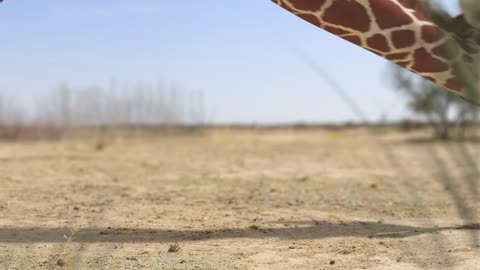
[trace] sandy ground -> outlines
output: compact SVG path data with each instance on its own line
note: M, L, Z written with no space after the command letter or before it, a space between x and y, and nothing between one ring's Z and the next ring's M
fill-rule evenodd
M73 139L60 142L0 143L0 269L480 269L479 227L462 225L477 222L478 206L478 154L480 144L439 143L418 140L393 131L381 132L361 130L327 131L217 131L206 131L202 136L164 137L143 136L127 139L105 139L100 146L95 139Z

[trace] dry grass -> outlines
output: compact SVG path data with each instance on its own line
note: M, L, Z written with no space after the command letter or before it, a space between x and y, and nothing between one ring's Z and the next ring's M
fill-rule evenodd
M179 252L181 250L181 246L177 243L173 243L175 244L171 244L168 249L168 252L173 253Z
M465 222L458 213L467 209L480 209L472 188L478 161L465 159L468 153L473 156L480 150L478 144L471 142L464 144L411 140L428 134L414 133L404 134L391 130L375 133L362 129L329 131L319 129L254 131L248 130L214 129L205 131L199 136L156 136L152 133L128 137L104 136L101 140L107 146L98 151L98 138L79 137L55 142L17 143L0 143L0 217L0 269L49 269L53 268L94 269L328 269L436 269L474 269L479 265L477 250L471 243L478 231L476 226L461 227ZM79 228L73 233L65 228Z

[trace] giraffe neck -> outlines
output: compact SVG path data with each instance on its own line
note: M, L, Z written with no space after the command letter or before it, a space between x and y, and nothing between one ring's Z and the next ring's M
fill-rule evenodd
M465 86L456 78L458 63L473 67L474 56L478 54L477 45L471 46L464 42L454 38L454 34L443 31L432 23L422 14L412 9L407 7L405 0L272 0L274 2L285 9L307 21L333 34L370 51L401 66L410 70L429 80L461 95L465 94ZM467 69L473 72L471 68Z

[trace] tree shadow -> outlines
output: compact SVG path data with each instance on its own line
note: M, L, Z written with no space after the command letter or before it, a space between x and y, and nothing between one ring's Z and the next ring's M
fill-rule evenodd
M480 224L443 227L420 227L380 223L376 222L359 222L335 223L324 221L308 221L304 222L282 222L282 225L266 227L254 225L246 228L232 228L200 230L172 230L148 228L104 228L96 227L80 228L72 238L72 242L83 243L122 242L170 242L201 241L213 239L258 238L274 238L290 240L317 239L343 237L386 238L403 238L443 231L462 230L480 230ZM5 227L0 229L0 243L52 243L65 241L64 235L70 235L70 229L57 227Z

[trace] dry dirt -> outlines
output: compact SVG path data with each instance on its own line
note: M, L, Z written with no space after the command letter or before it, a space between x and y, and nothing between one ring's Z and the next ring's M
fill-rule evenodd
M144 135L133 138L107 138L100 143L94 139L71 139L60 142L0 143L0 269L480 269L479 226L461 226L478 222L478 154L480 144L443 143L424 141L393 131L342 130L266 131L210 130L201 135L176 137Z

